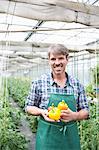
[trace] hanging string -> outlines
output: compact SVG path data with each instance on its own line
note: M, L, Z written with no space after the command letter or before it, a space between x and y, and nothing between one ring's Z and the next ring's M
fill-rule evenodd
M98 115L99 111L98 106L99 95L98 86L98 78L97 80L98 74L98 65L97 60L98 62L97 57L98 59L97 48L97 43L95 43L95 71L94 69L95 73L95 79L96 77L95 81L95 85L96 95L97 102L96 103L96 119L98 119Z
M7 61L5 63L6 67L5 65L5 72L6 74L5 79L6 85L5 83L6 87L6 92L7 90L7 72L8 74L7 70L8 72L9 60L9 53L7 54L5 53L6 56L4 56L8 58L6 59ZM6 53L10 48L10 43L9 36L11 33L10 31L9 33L7 32L6 31L5 37L6 41L5 50ZM8 16L10 7L10 0L9 2L7 12L6 18L7 30L8 31L9 29L8 18L9 14ZM11 19L11 25L12 25L14 13L15 12L16 2L14 3L14 7ZM8 92L7 91L7 93L8 93Z
M8 38L10 33L6 32L5 34L5 38L6 44L4 45L4 49L2 45L2 57L3 55L2 64L2 92L3 100L3 104L4 112L3 110L4 115L3 113L3 118L4 122L3 120L4 132L6 133L7 120L7 116L6 107L9 107L7 106L8 100L8 82L7 84L8 78L8 73L7 75L8 71L7 73L9 61L9 54L7 53L10 46L10 42ZM6 19L7 29L8 31L9 27L9 24L7 22L9 9L10 7L10 0L8 4ZM14 13L16 4L15 2L14 10L13 11L13 15ZM13 18L12 16L11 23L13 19Z

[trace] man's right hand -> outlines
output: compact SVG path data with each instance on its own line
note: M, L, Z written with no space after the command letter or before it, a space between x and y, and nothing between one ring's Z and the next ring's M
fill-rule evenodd
M49 118L48 115L48 110L43 110L42 109L41 114L46 121L51 122L57 122L54 120Z

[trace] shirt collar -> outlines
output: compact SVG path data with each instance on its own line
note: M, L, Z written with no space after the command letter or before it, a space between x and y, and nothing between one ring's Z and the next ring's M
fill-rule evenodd
M53 75L51 71L49 78L50 78L50 83L52 86L55 82L53 79Z
M73 85L71 83L70 76L65 72L67 80L66 83L66 85ZM50 84L53 85L55 84L55 81L53 79L53 75L51 71L49 78L50 76Z

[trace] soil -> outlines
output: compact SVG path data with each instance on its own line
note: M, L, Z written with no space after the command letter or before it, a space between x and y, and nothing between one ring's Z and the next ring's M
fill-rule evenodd
M32 131L30 127L29 128L29 123L27 119L26 118L25 114L23 112L21 116L21 120L20 124L21 124L19 128L20 131L25 137L29 142L28 145L28 150L35 150L35 140L36 134L34 133L32 133ZM15 101L11 98L10 101L11 99L11 105L16 108L20 110L22 113L22 111Z

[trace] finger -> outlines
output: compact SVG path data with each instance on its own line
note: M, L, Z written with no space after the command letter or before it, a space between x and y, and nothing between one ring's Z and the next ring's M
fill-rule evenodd
M68 110L62 110L61 113L64 113L67 114L71 112Z
M67 117L70 116L66 113L61 113L61 117Z
M49 122L54 122L56 121L48 118L44 119Z
M62 114L63 113L69 112L66 110L61 110Z
M53 122L60 122L60 120L57 120L57 121L53 119L51 119L45 115L44 118L46 121Z
M51 122L55 122L55 120L51 119L45 115L44 118L45 120Z
M69 120L69 118L67 117L61 117L61 120Z
M70 121L69 120L63 119L61 119L61 121L66 123Z

